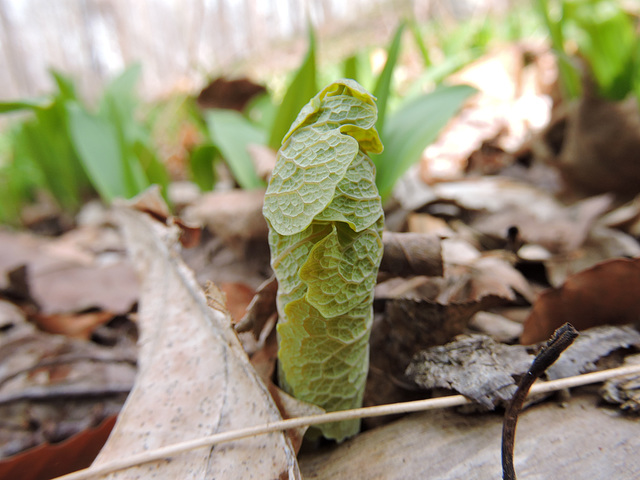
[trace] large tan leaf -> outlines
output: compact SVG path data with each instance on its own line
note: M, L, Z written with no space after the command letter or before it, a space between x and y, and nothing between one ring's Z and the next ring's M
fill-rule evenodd
M229 315L224 306L210 308L192 273L180 259L177 249L177 231L166 227L145 214L121 207L115 212L127 242L130 255L141 279L140 322L141 331L140 344L139 376L111 436L95 462L94 466L171 444L230 430L280 420L280 415L267 390L257 376L231 327ZM295 454L288 439L281 432L241 440L215 447L204 447L173 456L169 461L157 461L133 467L99 478L224 479L255 478L300 478Z

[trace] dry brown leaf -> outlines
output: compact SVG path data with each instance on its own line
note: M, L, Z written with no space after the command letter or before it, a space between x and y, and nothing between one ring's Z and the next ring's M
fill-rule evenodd
M472 227L486 234L504 237L509 228L516 227L524 243L540 245L552 253L572 252L583 244L588 236L595 221L611 206L612 198L606 194L596 197L592 197L566 207L553 199L549 196L545 202L546 208L539 204L518 204L509 206L504 209L481 216L472 222Z
M45 315L35 314L35 321L40 329L49 333L65 335L71 337L89 340L94 330L98 327L105 324L114 317L113 313L104 311L98 311L94 312Z
M505 153L517 150L533 129L540 129L548 122L552 100L547 96L548 84L543 86L544 68L552 54L537 47L514 45L502 46L471 63L449 78L449 82L471 85L479 90L463 111L450 122L437 140L425 150L420 166L420 176L425 183L444 180L453 180L464 175L469 160L477 160L490 144L498 162L491 165L484 165L479 170L496 172L514 159ZM535 76L538 81L532 81Z
M637 153L640 149L640 114L637 101L633 98L618 103L599 98L587 82L585 93L576 103L570 105L563 127L563 138L558 146L549 147L549 155L560 171L571 193L577 195L589 195L607 192L618 194L622 198L631 198L640 192L640 165L637 160Z
M251 331L255 339L259 339L262 332L269 319L276 314L276 301L278 284L275 276L272 276L258 287L253 298L247 308L245 314L235 327L237 332L246 332Z
M24 318L19 310L7 302L0 301L0 417L7 420L0 423L0 457L12 455L45 442L60 441L97 424L104 418L118 412L133 384L136 372L136 353L134 348L106 348L90 342L42 332Z
M583 244L579 248L559 254L543 260L548 280L551 286L560 287L567 279L571 275L587 269L605 260L618 257L635 257L640 256L640 244L631 236L617 230L596 225L592 228Z
M256 190L249 191L245 190L233 190L229 191L213 192L202 195L199 201L184 210L183 216L186 220L207 226L209 230L221 238L230 246L242 246L251 241L255 240L266 241L268 233L268 226L262 214L262 207L264 196L264 191Z
M205 86L199 94L197 98L198 105L202 108L214 108L233 109L238 111L242 111L250 100L257 95L264 93L266 90L264 86L255 83L247 78L227 79L223 77L218 77Z
M87 241L87 236L79 243L80 232L53 240L24 233L14 234L0 231L0 242L3 247L0 251L0 284L7 283L3 278L11 271L26 264L26 279L29 292L44 314L66 313L95 308L121 314L128 313L138 297L137 280L131 267L118 253L108 252L109 260L103 261L99 252L91 252L83 243ZM97 234L94 229L90 228L89 239ZM110 236L110 228L105 228L105 235Z
M524 330L520 340L524 344L532 344L546 339L560 326L566 322L573 324L579 331L599 325L610 324L620 325L637 323L640 318L640 258L628 259L619 258L602 262L590 268L572 276L559 288L545 290L534 303L532 310L524 325Z
M193 273L182 263L177 250L175 229L169 228L141 213L120 207L116 213L125 236L132 260L141 278L142 288L140 303L140 374L110 438L93 465L101 465L111 461L178 442L197 438L215 433L277 420L281 417L267 390L251 366L232 328L228 311L208 307L205 295L195 281ZM157 478L176 479L225 478L234 479L252 476L263 478L300 478L293 448L284 434L276 433L242 440L214 448L203 447L172 457L171 461L155 461L112 474L107 478Z
M85 430L60 443L44 444L4 460L0 461L0 478L7 479L34 480L48 480L89 466L106 441L116 420L116 416L114 415L103 421L100 425Z

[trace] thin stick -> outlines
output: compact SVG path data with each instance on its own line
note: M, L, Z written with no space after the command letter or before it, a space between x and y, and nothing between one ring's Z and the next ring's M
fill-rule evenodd
M527 372L522 378L506 410L503 424L502 439L502 456L503 480L516 480L516 476L513 459L516 427L519 413L533 384L559 357L573 342L580 334L570 323L566 323L555 331L551 338L536 357Z
M464 405L472 402L462 395L449 396L423 400L355 409L311 416L294 418L263 425L229 431L174 444L74 472L57 478L56 480L86 480L95 476L107 474L141 464L166 459L187 451L216 444L238 440L243 438L295 428L352 419L407 413ZM623 375L640 374L640 365L632 365L535 384L530 391L534 394L543 393L601 382Z

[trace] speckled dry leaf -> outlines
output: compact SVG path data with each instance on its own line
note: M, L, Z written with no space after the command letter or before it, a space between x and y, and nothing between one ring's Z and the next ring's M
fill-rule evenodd
M280 415L267 390L256 375L231 327L228 313L222 309L208 308L204 294L194 279L193 273L182 263L177 251L176 229L168 228L144 214L120 207L116 214L125 236L132 259L141 278L140 321L141 333L140 374L110 438L94 464L97 465L171 444L217 433L279 420ZM141 478L182 479L300 478L294 452L288 439L280 432L245 439L215 447L204 447L173 456L170 462L161 461L141 465L107 476L118 479Z

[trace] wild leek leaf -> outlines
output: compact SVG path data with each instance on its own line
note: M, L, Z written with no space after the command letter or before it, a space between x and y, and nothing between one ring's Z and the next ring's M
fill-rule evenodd
M101 117L90 114L78 105L71 103L68 107L70 136L75 148L94 186L100 195L107 203L117 197L128 198L136 193L123 180L125 176L125 166L121 157L117 133L113 125Z
M278 148L283 140L283 138L297 114L304 105L306 99L310 98L317 92L316 79L316 68L315 37L312 29L309 26L309 49L303 62L296 73L292 82L289 86L278 110L269 135L268 142L268 146L274 149Z
M377 100L379 115L376 127L381 133L384 129L384 123L386 118L386 114L388 99L390 95L393 77L393 73L399 56L402 37L405 28L405 24L401 23L395 33L392 41L387 51L387 58L385 65L376 82L373 93Z
M376 130L377 111L373 97L355 81L345 79L329 84L303 108L284 139L265 197L263 212L268 223L272 265L279 283L278 294L279 375L282 386L299 399L319 405L329 411L343 410L361 406L368 367L368 341L372 320L373 289L382 255L383 210L375 184L375 167L366 152L379 152L383 149ZM359 420L323 425L319 427L325 437L341 441L359 431Z
M376 183L383 201L391 194L394 184L409 168L412 164L419 160L423 150L436 139L439 132L456 113L468 97L477 91L473 88L465 85L441 87L432 92L411 100L388 118L382 136L385 146L385 151L372 157L377 169Z
M206 120L212 142L222 155L239 185L244 189L254 189L263 187L263 182L257 175L254 164L248 149L250 144L263 144L265 140L265 133L258 128L238 112L230 110L213 109L206 112Z

